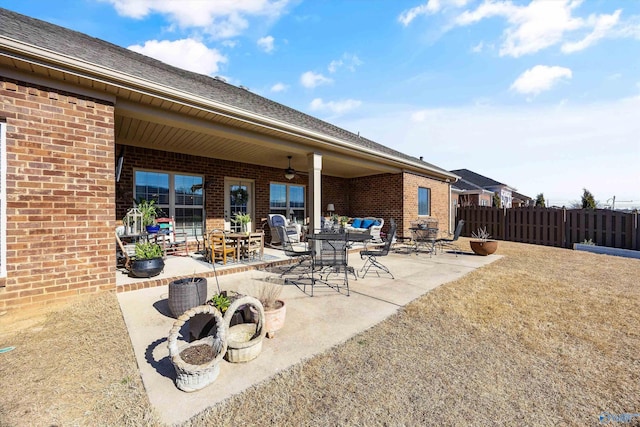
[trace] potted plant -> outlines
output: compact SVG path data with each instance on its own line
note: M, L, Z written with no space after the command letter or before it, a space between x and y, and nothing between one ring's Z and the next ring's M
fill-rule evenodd
M472 239L470 242L470 246L474 253L478 255L486 256L492 254L496 252L499 243L495 240L491 240L491 237L484 226L484 228L478 228L477 232L472 232Z
M178 318L171 329L168 339L169 356L176 372L176 385L181 391L190 392L200 390L213 382L218 377L220 369L219 363L227 351L227 329L226 324L220 312L213 306L206 304L189 309ZM205 337L187 344L181 344L178 340L182 327L185 323L190 322L193 317L203 315L212 316L214 327Z
M135 246L135 258L131 263L130 270L130 274L135 277L144 277L146 278L158 275L164 268L163 252L161 246L157 244L149 242L138 242Z
M237 295L231 302L227 308L223 317L227 329L227 351L224 357L228 362L233 363L247 362L256 358L261 352L263 339L266 334L264 309L260 301L253 297L244 295ZM244 312L247 307L251 310L257 313L257 322L250 319L245 319Z
M252 216L247 213L236 213L234 217L231 221L235 224L240 224L241 227L241 231L244 232L249 233L251 229L251 217Z
M156 223L156 218L159 212L159 209L156 204L156 200L148 200L140 198L136 203L138 209L142 215L142 225L145 226L148 233L158 233L160 227Z
M280 330L284 325L286 314L286 306L284 301L279 298L283 288L282 280L276 277L268 276L256 281L256 288L257 299L262 303L264 310L266 336L273 339L276 331ZM254 321L257 321L257 312L251 308Z

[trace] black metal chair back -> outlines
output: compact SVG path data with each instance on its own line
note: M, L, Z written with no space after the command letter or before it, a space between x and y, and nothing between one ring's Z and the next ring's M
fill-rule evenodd
M390 218L390 228L384 246L376 250L366 250L360 251L361 259L366 259L364 264L360 270L361 276L363 279L372 267L377 268L376 273L380 276L378 269L390 275L393 280L395 278L388 268L377 259L378 257L387 256L395 239L395 237L397 230L397 225L394 219Z

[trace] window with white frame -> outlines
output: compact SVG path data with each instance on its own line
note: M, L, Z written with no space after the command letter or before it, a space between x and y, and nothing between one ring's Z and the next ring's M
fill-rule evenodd
M136 200L145 199L150 201L155 200L158 207L163 210L163 215L175 218L177 230L185 231L189 236L203 235L204 204L203 187L203 176L179 174L166 172L137 170L135 172L134 185L135 189L134 196Z
M275 214L281 214L290 219L293 217L297 222L304 222L305 214L305 186L276 183L271 183L270 188L270 213Z
M418 187L418 216L430 216L430 188Z
M6 263L6 183L6 122L2 119L0 119L0 277L6 277L7 268Z

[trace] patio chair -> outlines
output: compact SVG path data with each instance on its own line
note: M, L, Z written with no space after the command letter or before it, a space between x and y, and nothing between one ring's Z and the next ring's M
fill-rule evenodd
M164 248L165 254L170 255L168 254L179 256L189 256L187 241L187 233L182 231L176 231L175 219L166 217L168 218L157 218L156 221L160 227L160 231L158 233L158 239L162 236L165 240L161 244Z
M312 256L313 260L312 268L311 295L312 297L314 287L317 282L322 283L340 292L342 287L346 287L346 296L350 296L348 276L349 272L353 273L353 269L348 267L348 256L349 242L347 233L321 233L309 238L315 240L316 248ZM342 284L334 281L329 282L329 278L332 274L336 274L341 278ZM320 279L315 279L313 276L316 272L320 275Z
M271 245L278 244L282 243L282 239L277 231L277 227L284 227L289 240L296 243L300 241L301 227L299 224L291 223L286 219L284 215L278 214L269 214L267 221L269 225L271 232Z
M241 249L243 257L254 259L262 259L263 245L264 235L261 231L249 234Z
M226 236L222 233L210 233L209 238L209 246L211 253L211 262L215 263L216 259L222 259L224 265L227 263L227 258L230 257L237 261L237 248L227 242Z
M392 217L390 220L390 228L388 234L387 232L386 240L383 246L375 250L366 250L360 251L360 255L361 259L366 259L364 264L360 270L361 276L363 279L372 267L380 278L380 271L381 271L390 275L392 279L395 279L389 268L382 264L377 258L387 256L394 241L397 228L397 224Z
M311 270L311 258L313 251L308 247L306 243L294 242L290 240L288 232L284 226L279 227L275 227L275 232L281 241L283 250L286 255L291 258L297 259L297 263L290 266L281 274L281 277L297 268L302 267L305 262L310 263L306 270Z
M135 258L135 244L124 244L120 238L117 231L115 235L117 244L118 245L116 255L117 267L123 267L129 271L131 263Z
M455 230L452 238L440 238L435 240L436 247L440 247L441 252L443 252L445 247L449 248L453 250L457 257L458 252L462 253L462 251L455 242L457 241L461 233L465 220L459 220Z

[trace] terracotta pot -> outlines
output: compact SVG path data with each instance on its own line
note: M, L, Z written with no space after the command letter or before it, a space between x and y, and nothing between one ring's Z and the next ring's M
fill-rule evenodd
M285 302L281 300L277 300L278 308L269 310L265 309L264 311L266 336L269 338L273 338L276 331L281 329L284 325L286 314L286 307ZM255 317L257 315L252 308L252 313Z
M474 253L478 255L485 256L492 254L496 252L498 246L498 242L494 240L480 241L475 241L470 241L470 246Z

